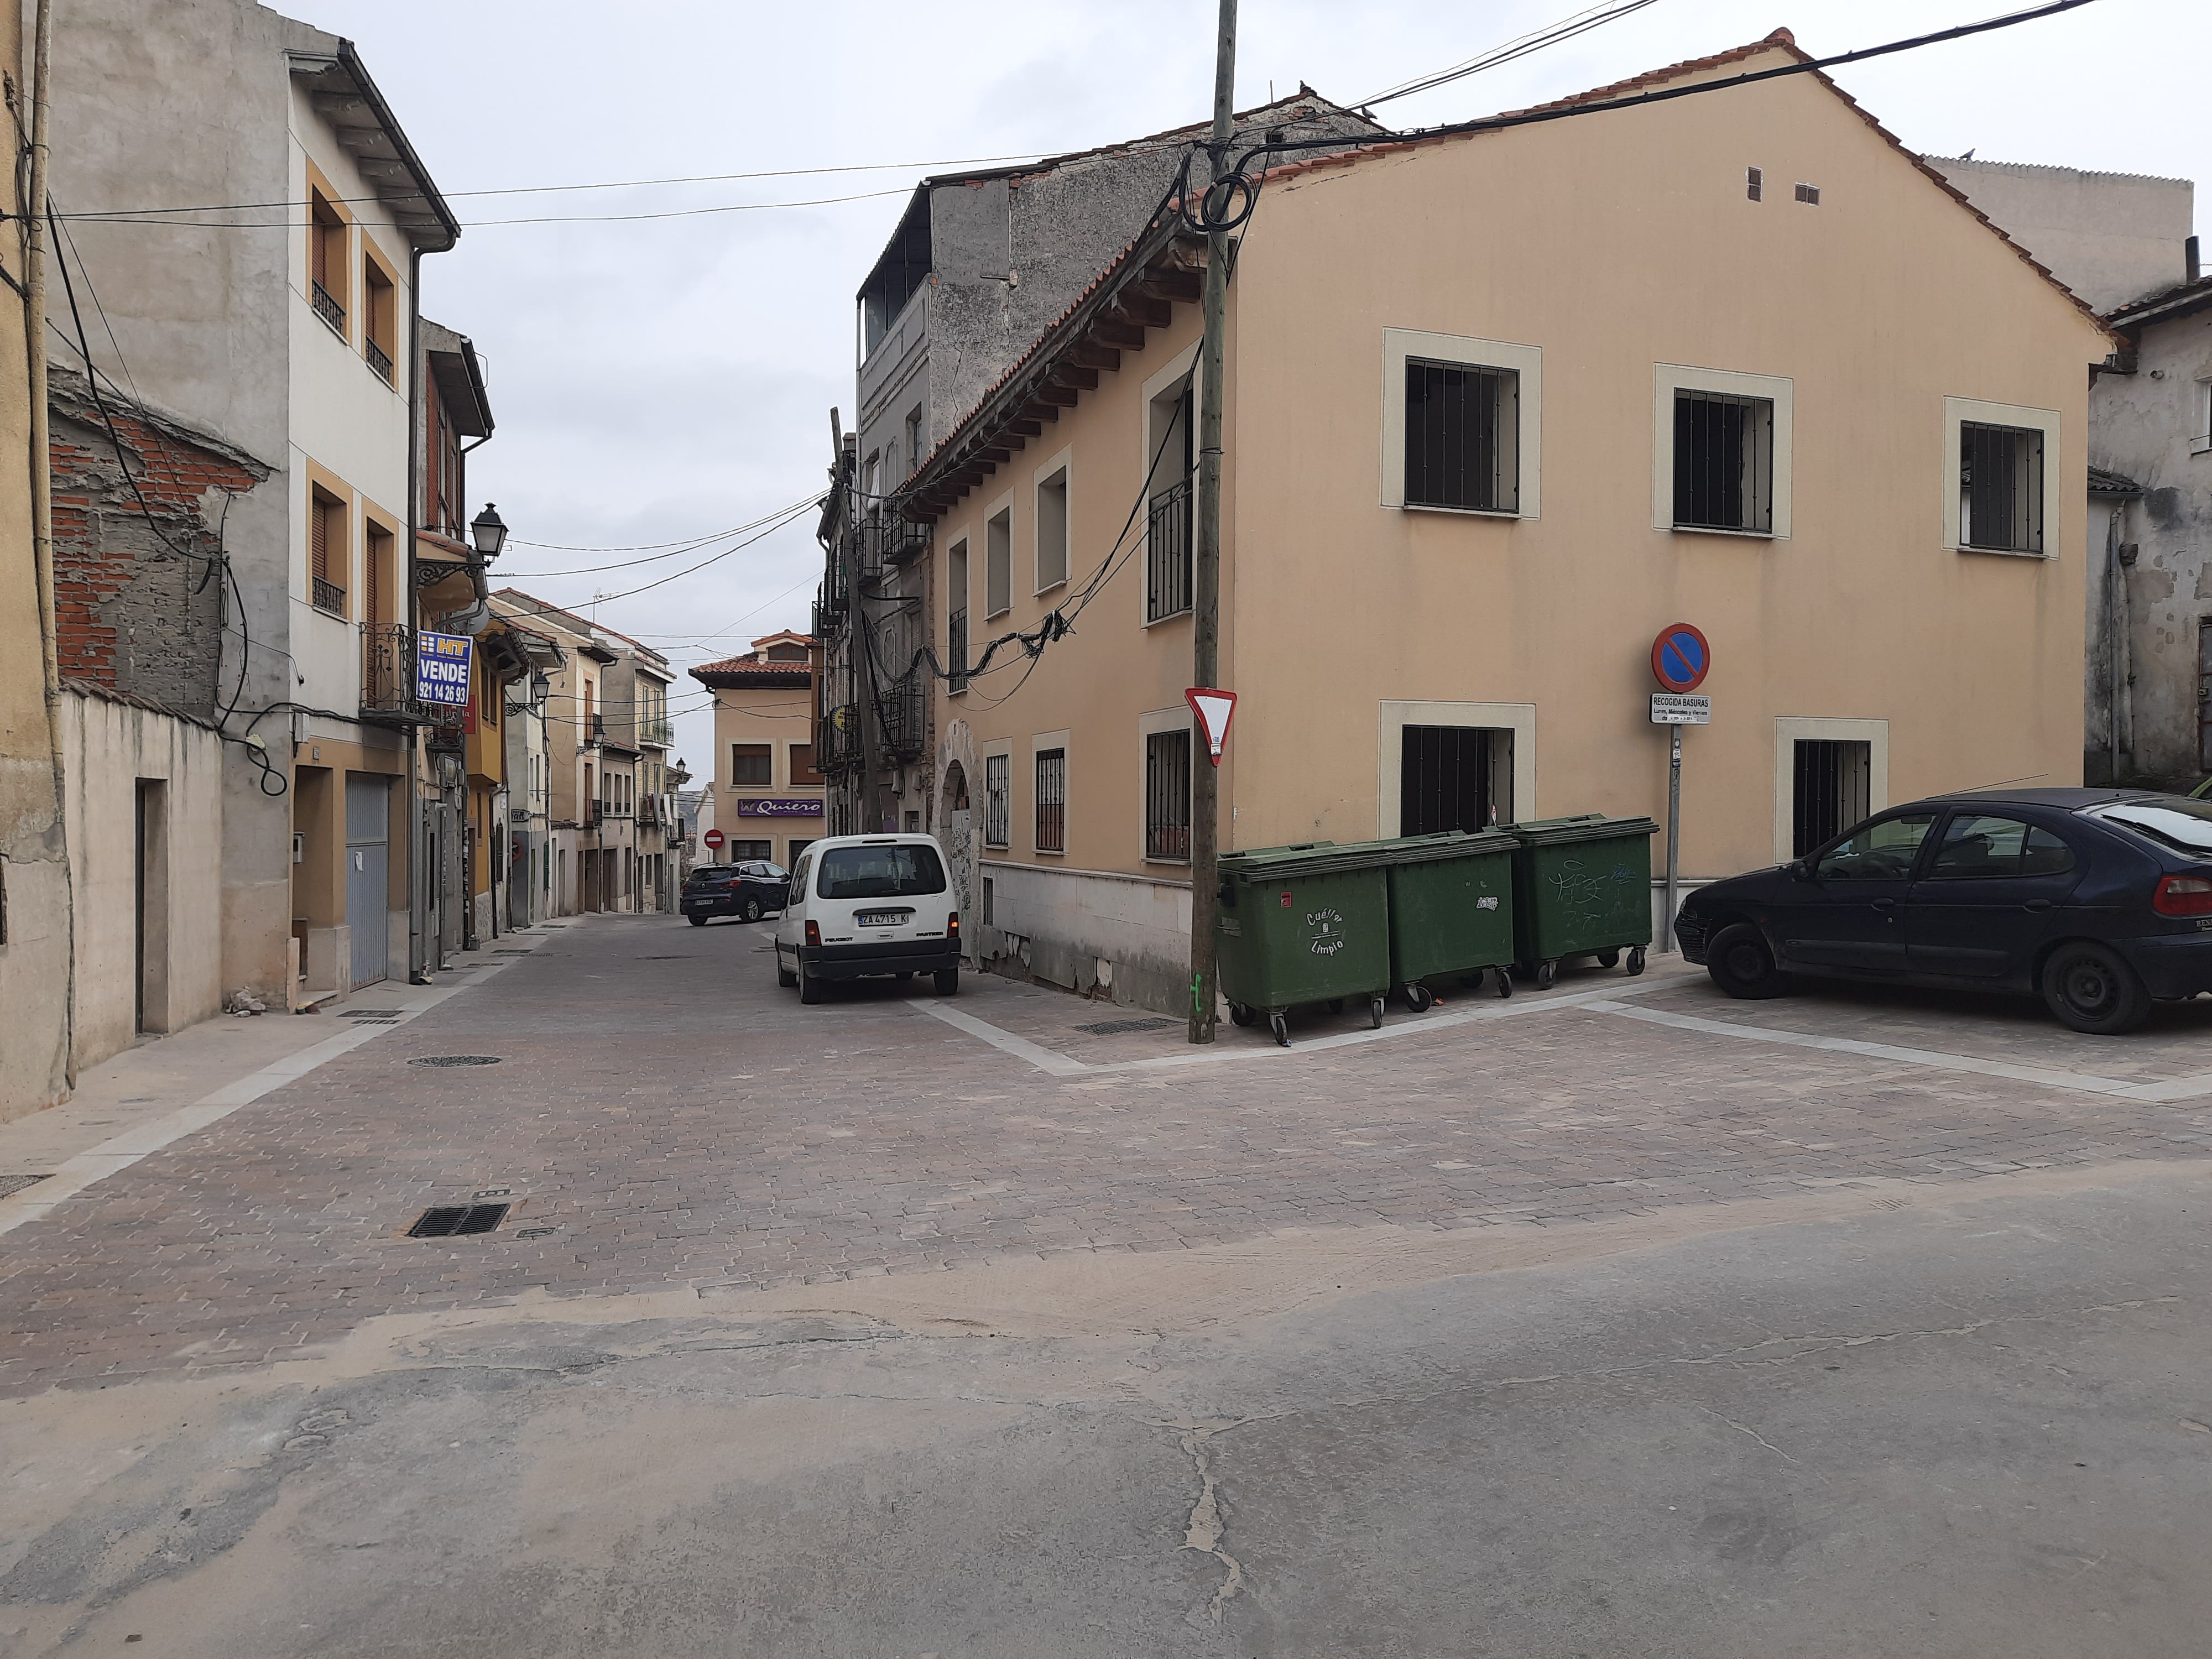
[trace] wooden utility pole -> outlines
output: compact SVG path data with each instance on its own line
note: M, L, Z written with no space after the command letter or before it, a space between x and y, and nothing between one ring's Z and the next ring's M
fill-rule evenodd
M1203 337L1199 359L1200 397L1194 543L1194 686L1218 686L1221 467L1224 398L1223 371L1229 238L1224 232L1209 232L1203 299ZM1188 1041L1206 1044L1214 1040L1218 996L1215 981L1218 827L1218 769L1202 753L1204 733L1194 732L1191 749L1192 795L1192 975ZM1213 120L1208 149L1207 187L1224 174L1232 133L1237 0L1220 0ZM1226 203L1212 203L1216 211L1226 211Z

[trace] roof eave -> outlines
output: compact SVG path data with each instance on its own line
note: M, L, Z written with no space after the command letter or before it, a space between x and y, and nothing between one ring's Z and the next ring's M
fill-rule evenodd
M334 89L316 91L310 95L384 203L397 224L419 253L448 251L457 242L462 228L349 40L339 38L335 56L296 51L289 55L303 78L325 76L336 70L366 107L371 125L346 122L348 94ZM393 168L404 173L413 188L386 191L384 187ZM349 132L371 136L349 139Z

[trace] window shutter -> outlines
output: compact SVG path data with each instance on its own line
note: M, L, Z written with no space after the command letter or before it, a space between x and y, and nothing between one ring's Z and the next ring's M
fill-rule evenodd
M319 499L310 497L311 574L317 580L329 581L328 505Z

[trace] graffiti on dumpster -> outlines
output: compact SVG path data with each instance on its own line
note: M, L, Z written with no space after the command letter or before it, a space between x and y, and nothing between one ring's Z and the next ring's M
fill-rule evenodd
M1499 907L1500 900L1497 895L1486 895L1478 898L1475 908L1480 911L1496 911Z
M1340 913L1330 908L1307 912L1304 920L1308 931L1309 948L1311 954L1322 957L1333 956L1343 949L1346 942L1344 932L1344 920Z
M1626 865L1615 865L1609 872L1588 869L1579 860L1566 860L1550 878L1562 915L1588 926L1605 925L1625 899L1620 889L1632 883L1632 876Z

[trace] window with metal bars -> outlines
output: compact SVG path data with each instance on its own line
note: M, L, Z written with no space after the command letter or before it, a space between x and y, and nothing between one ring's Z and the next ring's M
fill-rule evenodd
M1003 848L1010 845L1010 757L1003 753L984 757L985 800L983 837L986 846Z
M1188 381L1178 390L1153 399L1147 439L1158 453L1152 464L1152 493L1147 505L1146 620L1148 624L1194 609L1193 526L1195 410L1192 388Z
M1035 848L1037 852L1064 853L1066 849L1066 757L1064 748L1038 750L1035 757Z
M1406 363L1405 498L1406 505L1507 513L1520 509L1516 448L1519 376L1516 371L1409 358Z
M1505 814L1494 782L1498 749L1510 744L1510 733L1494 729L1408 725L1401 729L1401 814L1400 836L1413 836L1455 830L1480 830L1497 823Z
M1963 421L1960 429L1960 541L1964 547L2039 554L2044 549L2043 503L2044 434L2041 431Z
M1773 525L1774 408L1771 399L1684 387L1674 392L1674 522L1677 527L1772 533Z
M1186 861L1190 858L1192 735L1188 729L1150 733L1146 737L1145 856L1151 860Z
M1797 739L1793 747L1792 857L1803 857L1864 820L1870 811L1871 744L1865 741Z
M341 617L346 616L346 588L343 580L349 563L346 538L347 504L318 488L311 491L309 512L311 600L315 608Z

